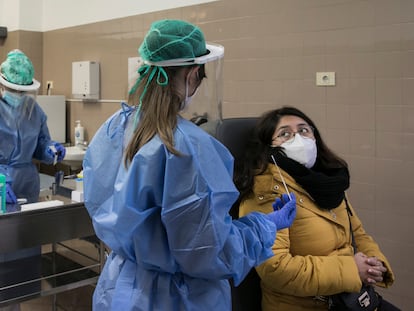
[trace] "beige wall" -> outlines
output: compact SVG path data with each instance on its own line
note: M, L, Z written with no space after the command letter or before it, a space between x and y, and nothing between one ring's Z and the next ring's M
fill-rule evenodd
M125 18L42 33L44 40L35 33L28 36L32 44L26 44L26 39L18 42L32 58L43 52L43 60L34 64L41 64L43 71L35 68L44 85L47 80L54 80L53 94L63 94L71 98L71 62L82 60L99 61L101 66L101 99L119 99L127 97L127 57L137 56L137 49L151 21L163 18L177 18L186 19L201 26L208 40L222 43L226 49L224 67L224 96L223 117L256 116L267 110L284 105L293 105L302 109L316 121L329 145L350 163L352 185L349 193L352 203L362 219L368 232L374 236L393 265L397 278L395 285L383 294L406 310L411 309L411 281L414 277L411 262L414 251L413 227L414 211L410 197L413 189L414 159L414 1L406 0L294 0L223 0L212 3ZM86 139L90 140L99 125L119 107L113 103L94 103L68 102L68 129L73 137L74 120L81 119L86 129ZM336 71L336 87L315 87L315 75L316 71ZM12 32L4 44L0 46L0 55L4 56L4 46L9 47L16 38ZM17 37L21 39L27 33L18 31Z
M1 62L5 59L9 51L17 48L25 52L31 60L33 64L35 71L35 78L40 82L42 82L43 53L43 33L39 32L29 31L14 31L12 32L8 32L8 35L6 39L0 39L0 58Z

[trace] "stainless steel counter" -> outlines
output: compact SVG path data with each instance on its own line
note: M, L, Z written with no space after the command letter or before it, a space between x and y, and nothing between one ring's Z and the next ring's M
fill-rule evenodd
M41 296L49 295L82 286L95 283L101 270L104 259L104 245L96 238L90 217L83 203L73 202L65 196L58 195L49 199L64 201L64 205L25 211L20 211L20 205L7 205L7 213L0 215L0 254L17 252L30 248L51 244L51 251L27 257L20 258L16 260L0 262L0 307ZM96 255L84 254L80 251L65 245L64 241L74 240L79 239L86 243L91 243L90 249L95 249Z
M95 235L89 215L83 203L72 203L69 199L55 195L54 198L65 202L65 205L21 212L17 206L8 206L8 213L0 215L0 253L4 253L11 252L30 247L90 236Z

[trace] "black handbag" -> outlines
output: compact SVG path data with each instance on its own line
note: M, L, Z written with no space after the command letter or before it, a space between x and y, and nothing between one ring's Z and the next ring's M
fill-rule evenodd
M342 311L350 310L373 311L377 310L381 304L382 298L375 290L373 286L363 285L359 293L351 293L345 292L331 296L330 295L329 302L329 310Z
M352 310L357 311L373 311L377 310L380 306L382 301L382 297L376 292L374 287L369 285L363 285L359 293L353 292L352 293L346 292L340 293L329 297L329 310L340 311ZM354 249L354 253L356 253L356 245L353 233L351 221L350 216L352 213L348 205L347 200L345 196L345 200L350 226L350 232L352 239L352 244Z

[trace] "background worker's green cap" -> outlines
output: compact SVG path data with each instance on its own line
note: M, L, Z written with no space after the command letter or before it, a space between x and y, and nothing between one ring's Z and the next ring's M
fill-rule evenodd
M0 83L9 88L18 91L35 91L40 87L40 83L34 79L34 70L33 65L29 58L21 51L16 49L9 52L6 59L0 66Z

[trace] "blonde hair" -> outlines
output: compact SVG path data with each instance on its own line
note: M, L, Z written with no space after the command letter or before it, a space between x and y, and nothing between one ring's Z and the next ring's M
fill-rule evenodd
M156 135L158 135L169 151L177 156L179 153L174 147L174 143L173 134L177 124L177 117L179 113L184 94L180 94L176 85L180 70L184 70L185 67L164 67L168 77L168 84L163 86L157 83L157 79L153 79L147 84L150 75L144 76L135 90L129 97L128 104L132 106L139 105L141 95L144 91L145 87L147 88L142 100L141 107L137 110L139 121L125 152L125 164L127 167L137 152Z

